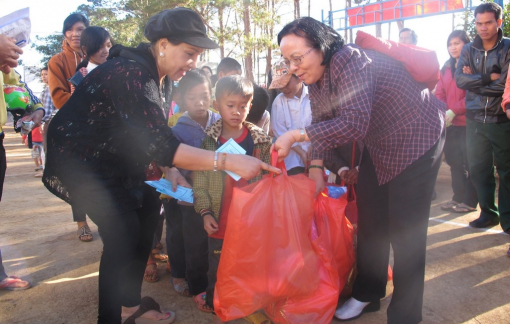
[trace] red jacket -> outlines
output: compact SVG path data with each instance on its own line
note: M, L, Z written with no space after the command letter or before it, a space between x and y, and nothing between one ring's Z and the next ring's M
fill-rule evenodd
M32 142L43 142L43 138L41 133L40 132L40 128L39 126L32 129ZM22 135L23 140L26 140L27 136L28 135Z
M452 121L452 125L457 126L466 126L466 120L465 116L466 110L465 99L466 91L461 89L457 87L455 79L452 75L450 68L445 68L445 72L441 76L439 81L436 86L436 90L435 93L436 97L447 104L447 108L453 111L456 115Z

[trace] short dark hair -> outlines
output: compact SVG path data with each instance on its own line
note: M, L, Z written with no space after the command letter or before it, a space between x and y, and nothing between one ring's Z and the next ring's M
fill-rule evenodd
M41 68L41 71L48 71L48 67L47 66L43 66L45 67Z
M242 72L242 67L240 63L236 60L232 58L228 57L226 57L221 60L217 68L217 74L219 74L219 72L228 73L234 70Z
M85 47L85 51L87 58L97 53L103 45L108 39L113 42L109 33L106 29L96 26L87 27L82 33L80 40L80 46Z
M83 15L78 13L74 13L70 15L64 20L63 26L63 30L62 32L65 36L66 31L71 30L74 24L78 22L83 22L85 26L85 27L89 27L89 20Z
M269 103L269 95L266 89L265 89L255 84L253 85L254 89L253 94L252 106L246 120L254 124L258 123L262 117Z
M215 91L216 100L218 100L224 95L240 95L247 98L252 98L254 91L253 83L249 80L241 76L237 75L225 77L219 80L216 85L216 93Z
M416 45L418 41L418 36L415 31L409 28L402 28L399 33L399 37L400 36L402 32L410 32L412 37L412 41L414 45Z
M199 69L203 70L206 69L210 71L211 75L213 75L212 69L208 66L206 65L203 66Z
M476 7L476 8L474 12L475 19L477 14L480 14L489 12L493 12L495 16L496 21L497 20L501 19L502 9L499 5L493 2L485 2Z
M184 106L183 96L189 91L196 86L200 84L206 83L209 90L209 94L212 95L212 90L211 83L209 77L205 73L205 72L200 69L193 69L195 70L188 71L182 78L178 83L178 87L176 89L177 101L178 105L184 109L182 110L187 110L188 108Z
M343 47L344 41L341 35L332 28L310 17L301 17L286 25L278 34L278 44L279 46L283 37L289 34L293 34L306 39L309 46L320 49L324 56L323 62L320 65L327 65L335 53Z

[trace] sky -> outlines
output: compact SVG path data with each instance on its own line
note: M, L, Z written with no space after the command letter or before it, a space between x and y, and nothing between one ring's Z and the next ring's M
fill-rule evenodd
M26 0L22 1L4 0L0 0L0 8L2 8L2 13L9 13L26 7L30 7L30 15L32 26L31 37L34 41L36 35L45 36L61 32L64 19L80 5L88 2L85 0L64 0L60 1L50 0ZM441 65L449 58L446 47L447 37L452 30L452 14L447 14L434 17L422 18L409 20L405 22L405 27L414 29L418 35L418 46L430 49L435 50ZM28 45L23 48L24 52L22 59L26 65L40 65L41 56L33 49ZM324 10L326 16L329 9L329 0L314 0L312 4L311 16L321 21L321 11ZM281 9L282 25L293 20L293 8L291 5ZM391 29L390 39L394 40L398 40L398 30L396 24L392 22ZM307 15L308 11L308 0L301 0L301 16ZM343 0L333 0L333 10L341 9L344 3ZM375 35L375 26L371 26L360 29L364 31ZM383 38L388 38L388 24L384 24L382 30ZM40 85L29 83L29 86L40 88ZM476 6L478 0L473 0ZM461 23L458 19L455 24ZM38 88L33 90L38 93Z

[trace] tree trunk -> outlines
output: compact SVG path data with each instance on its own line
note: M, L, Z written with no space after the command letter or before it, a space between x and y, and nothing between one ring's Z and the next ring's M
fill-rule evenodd
M220 59L222 59L225 57L224 38L224 28L223 13L224 9L221 7L219 7L218 10L219 30L219 37L218 37L220 53Z
M296 19L300 17L300 1L298 0L294 0L294 18Z
M308 16L310 16L311 8L311 0L308 0Z
M244 35L246 41L250 40L251 36L250 15L250 0L244 0L243 21L244 19ZM252 53L251 49L246 51L245 50L246 56L244 60L245 62L245 77L254 82L253 69L253 60Z

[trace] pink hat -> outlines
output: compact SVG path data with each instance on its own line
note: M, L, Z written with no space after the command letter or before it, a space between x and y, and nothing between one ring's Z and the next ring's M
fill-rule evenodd
M282 88L286 86L290 80L292 76L292 74L289 69L289 68L285 63L283 59L278 59L273 65L271 70L272 72L272 81L269 87L269 89L277 89Z

